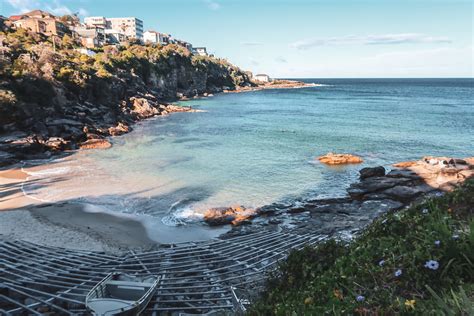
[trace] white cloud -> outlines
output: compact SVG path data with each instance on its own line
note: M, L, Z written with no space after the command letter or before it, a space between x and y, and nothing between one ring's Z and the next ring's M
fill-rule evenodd
M275 59L275 60L280 63L288 63L287 59L281 56L280 56Z
M209 9L214 10L219 10L221 7L221 5L217 2L213 0L205 0L205 2L207 5Z
M348 36L304 39L290 44L290 47L303 50L318 46L329 45L384 45L407 44L432 43L451 43L450 39L446 37L435 37L417 33L404 33L400 34L386 34L378 35L356 36L352 35Z
M374 69L384 69L390 71L395 74L407 74L414 75L418 73L421 75L425 74L431 76L441 75L448 76L473 76L473 64L472 57L474 52L472 47L462 48L441 47L441 48L421 50L399 51L378 54L374 56L362 59L361 63L370 66Z
M54 15L59 15L57 16L65 15L69 15L73 13L69 8L63 5L56 4L53 6L49 6L51 5L46 6L46 10Z
M10 6L18 11L18 13L23 13L37 9L41 9L49 12L55 15L67 15L75 13L75 12L65 5L58 0L47 1L29 0L7 0ZM79 15L84 16L88 15L87 9L79 8L77 11Z
M19 11L18 12L18 13L22 13L30 11L34 9L39 5L38 1L34 0L7 0L7 1L11 7Z
M274 76L281 77L308 77L349 78L359 78L396 77L400 78L419 77L474 77L474 65L472 57L474 53L472 46L464 47L457 47L447 46L438 48L426 49L407 49L375 54L369 54L357 57L352 55L348 56L324 59L324 62L319 63L315 63L304 58L293 60L285 66L278 68L278 73ZM270 67L270 64L265 66Z

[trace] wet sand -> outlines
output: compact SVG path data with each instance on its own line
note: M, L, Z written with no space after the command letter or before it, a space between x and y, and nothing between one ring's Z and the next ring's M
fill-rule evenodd
M27 180L28 175L19 168L15 168L10 170L0 171L0 235L3 239L10 240L18 239L46 245L76 249L112 252L119 252L127 249L148 248L156 243L149 238L142 223L136 220L95 210L91 213L91 207L85 204L73 203L62 203L46 204L24 195L22 189L22 183Z
M119 253L130 249L139 250L148 249L161 243L172 243L205 240L216 237L228 231L228 227L211 228L207 227L196 229L188 226L176 227L170 227L163 224L155 218L148 216L140 216L111 211L95 205L73 201L45 202L23 194L23 185L28 179L28 174L17 168L8 170L0 171L0 239L7 240L22 240L44 245L75 249Z

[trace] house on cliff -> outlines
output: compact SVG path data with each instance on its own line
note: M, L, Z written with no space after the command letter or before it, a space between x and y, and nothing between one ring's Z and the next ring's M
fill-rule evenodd
M40 10L35 10L19 15L10 16L9 20L11 21L14 27L26 29L36 33L40 33L49 36L55 35L61 37L65 34L70 33L69 28L57 17L47 12Z
M193 54L201 56L208 56L207 50L206 47L196 47L192 50Z
M89 26L85 25L74 26L73 29L79 37L82 45L87 48L102 47L106 42L106 38L105 29L101 27L97 26Z
M260 81L258 82L266 83L271 82L271 78L266 74L258 74L253 77L253 79L256 81Z
M153 30L149 30L149 31L144 32L144 42L146 43L159 44L164 46L170 44L170 39L171 35L163 33L158 32Z

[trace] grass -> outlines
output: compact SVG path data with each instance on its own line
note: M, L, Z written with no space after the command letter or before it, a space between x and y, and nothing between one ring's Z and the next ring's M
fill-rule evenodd
M441 197L430 199L408 209L384 215L370 225L351 243L329 240L315 247L308 247L302 250L292 252L288 258L269 281L262 296L251 308L250 315L339 315L343 314L368 315L396 315L400 314L433 315L474 315L474 179L470 179L460 188Z

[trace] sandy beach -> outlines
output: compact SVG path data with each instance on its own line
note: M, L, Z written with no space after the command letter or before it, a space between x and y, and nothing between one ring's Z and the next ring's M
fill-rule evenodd
M19 167L10 170L0 171L0 238L16 239L23 240L39 244L76 249L112 252L118 252L128 249L148 248L157 243L149 239L144 226L138 221L130 217L117 216L100 211L89 205L77 203L42 203L23 194L22 185L27 179L27 175Z
M108 210L100 206L79 202L73 199L53 202L43 201L32 195L25 194L24 189L25 185L31 186L33 181L26 172L22 171L21 166L16 166L11 169L0 171L0 238L11 240L22 240L48 246L54 246L81 250L102 251L110 253L119 253L130 249L137 250L149 249L162 243L195 241L209 239L226 232L229 228L224 227L220 228L202 227L195 229L188 227L169 227L148 216L141 216Z

